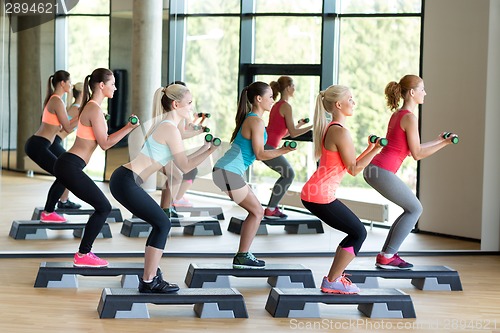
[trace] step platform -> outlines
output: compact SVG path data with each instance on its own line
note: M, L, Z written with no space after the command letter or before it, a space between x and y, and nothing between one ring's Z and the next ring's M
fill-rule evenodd
M290 216L285 219L268 219L264 218L261 222L256 235L267 235L268 233L266 225L285 225L284 230L290 234L307 234L324 233L322 221L315 217L306 215L302 217ZM227 230L240 235L242 225L244 221L244 218L231 217Z
M270 291L265 308L273 317L280 318L320 318L319 303L328 304L339 304L343 305L358 304L357 309L366 316L372 318L416 318L414 307L410 295L407 294L397 289L361 289L361 293L352 295L323 293L320 289L313 288L297 289L284 289L274 288Z
M216 218L218 220L223 220L225 219L222 208L220 207L177 207L175 208L178 213L190 213L190 217L199 217L203 216Z
M374 266L373 268L359 267L346 269L345 273L350 275L349 279L361 288L379 288L378 278L393 279L411 279L411 284L421 290L446 291L463 291L460 278L458 272L446 266L416 266L410 269L400 270L402 269L382 269Z
M188 217L184 218L171 218L172 227L183 227L183 235L202 236L207 236L222 235L219 221L217 219L210 217ZM120 233L128 237L147 237L152 229L151 225L139 218L131 218L124 221Z
M268 264L262 269L234 269L231 263L223 264L225 263L203 264L191 263L188 269L185 279L186 285L191 288L230 288L229 276L240 277L268 277L267 283L273 287L286 288L315 288L314 278L311 270L299 264Z
M87 222L77 222L55 223L41 223L40 220L28 220L24 221L20 220L16 220L12 222L9 236L15 239L22 239L33 240L48 239L47 230L73 230L73 236L79 238L83 235L82 234ZM97 238L112 238L111 230L107 221L103 226Z
M98 268L86 267L74 267L72 262L41 262L34 285L35 288L78 288L78 284L77 275L86 276L122 276L120 285L124 288L138 288L139 278L143 276L144 263L115 263L111 264L107 267Z
M92 208L69 209L56 208L55 212L61 215L63 214L70 215L91 215L96 211ZM107 219L112 218L114 222L123 222L123 218L119 209L120 208L112 208L112 209ZM32 220L40 220L41 214L45 207L36 207L32 215Z
M194 304L194 310L198 317L203 318L248 318L248 315L242 294L235 289L228 288L218 289L184 288L175 293L164 294L156 293L149 294L139 293L137 289L114 289L107 288L103 289L97 310L101 319L106 318L150 318L147 303L159 305L170 304Z

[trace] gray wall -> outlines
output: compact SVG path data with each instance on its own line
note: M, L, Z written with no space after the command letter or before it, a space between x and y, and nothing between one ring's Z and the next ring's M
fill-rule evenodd
M481 239L481 250L500 250L500 179L498 171L500 167L500 150L497 145L497 128L500 123L500 113L497 108L500 103L500 52L499 48L500 32L500 2L496 0L426 0L423 53L423 75L427 95L422 110L422 142L431 140L442 131L453 131L460 135L460 143L455 146L449 146L432 156L421 161L420 176L420 196L424 210L418 226L422 230L451 235Z

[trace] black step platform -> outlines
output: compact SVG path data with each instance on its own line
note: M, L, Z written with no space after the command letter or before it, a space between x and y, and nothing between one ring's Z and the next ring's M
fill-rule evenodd
M178 213L190 213L191 218L192 217L197 217L202 216L213 217L217 219L218 220L223 220L225 219L222 208L220 207L177 207L175 208Z
M264 269L234 269L231 263L225 264L201 264L191 263L186 274L185 281L186 285L191 288L230 288L229 276L240 277L268 277L267 283L274 287L287 288L315 288L314 278L311 270L299 264L267 264Z
M414 307L410 296L403 292L397 289L361 289L361 293L352 295L336 294L330 294L324 293L319 289L305 288L307 289L284 289L274 288L270 291L265 308L273 317L282 318L316 318L320 317L320 313L318 303L329 304L340 304L345 305L354 304L358 304L358 310L370 318L416 318Z
M73 237L81 237L87 222L77 222L55 223L42 223L38 220L32 220L20 221L16 220L12 222L9 236L15 239L27 239L31 240L40 239L48 239L47 233L47 229L54 230L73 230ZM112 238L111 231L107 221L103 226L97 238Z
M183 227L183 235L204 236L222 235L219 221L217 219L210 217L190 217L188 218L171 218L172 227ZM124 221L120 233L128 237L147 237L152 229L151 225L139 218L131 218Z
M268 233L266 225L283 225L286 232L290 234L303 234L324 233L322 222L317 218L312 216L304 215L303 217L291 216L285 219L268 219L264 218L261 222L258 230L256 235L267 235ZM228 231L238 234L240 234L241 230L242 223L244 222L244 218L232 217L228 226Z
M35 288L78 288L78 281L76 275L87 276L117 276L122 275L121 284L123 288L138 288L139 278L143 276L144 263L117 263L111 264L107 267L98 268L84 267L74 267L72 262L41 262L34 285Z
M70 209L66 209L56 208L55 212L59 214L74 215L92 215L95 210L91 208ZM112 208L108 218L114 218L114 222L122 222L123 220L121 213L119 208ZM32 220L39 220L44 209L44 207L36 207L32 215Z
M105 288L102 292L97 310L99 314L100 318L149 318L149 313L147 307L147 303L160 305L167 304L194 304L194 310L198 317L203 318L249 318L243 296L235 289L202 289L198 288L188 289L189 288L180 289L177 293L163 294L156 293L150 294L139 293L137 289L115 289Z
M345 271L346 274L350 274L349 279L361 288L378 288L378 278L395 279L411 279L411 284L419 289L424 290L449 291L463 291L458 272L446 266L417 266L410 269L395 269L383 269L375 267L371 268L361 267L350 268Z

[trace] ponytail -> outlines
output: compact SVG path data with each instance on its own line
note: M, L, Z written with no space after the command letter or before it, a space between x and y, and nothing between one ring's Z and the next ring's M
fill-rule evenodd
M233 132L231 137L230 142L233 142L236 137L236 136L244 121L249 110L248 100L247 95L248 87L245 87L242 91L240 97L236 114L235 119L236 126Z
M91 78L91 75L87 75L85 78L83 85L82 99L82 103L79 109L79 115L81 115L81 113L86 105L90 99L90 93L89 82Z
M314 150L314 154L315 160L319 160L322 154L322 142L324 135L328 122L326 115L326 111L323 104L324 91L321 91L318 95L316 99L315 109L313 121L313 134Z

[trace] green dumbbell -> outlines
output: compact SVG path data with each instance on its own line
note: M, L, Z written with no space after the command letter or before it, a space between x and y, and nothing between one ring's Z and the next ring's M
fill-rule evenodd
M201 113L201 112L196 115L200 118L210 118L211 116L211 114L209 113Z
M302 122L307 123L309 123L310 119L308 118L302 118L304 119L300 119L298 122L298 123Z
M205 133L209 133L210 131L211 130L207 127L205 127L204 130Z
M369 139L371 143L376 143L379 138L378 136L374 135L370 135ZM386 146L388 144L388 140L385 138L380 138L380 140L379 142L382 147Z
M218 146L222 143L221 139L219 138L214 137L212 134L206 134L205 137L205 141L207 142L211 142L213 145Z
M106 121L109 121L111 117L109 114L105 113L103 113L104 117Z
M129 122L134 125L138 123L139 122L139 118L138 117L134 115L135 116L130 116L128 119Z
M442 137L445 139L449 138L451 136L455 134L450 132L445 132ZM454 144L457 144L459 141L459 137L457 136L455 136L451 138L451 142Z
M284 143L284 147L289 147L293 149L295 149L297 146L297 142L293 141L285 141Z

